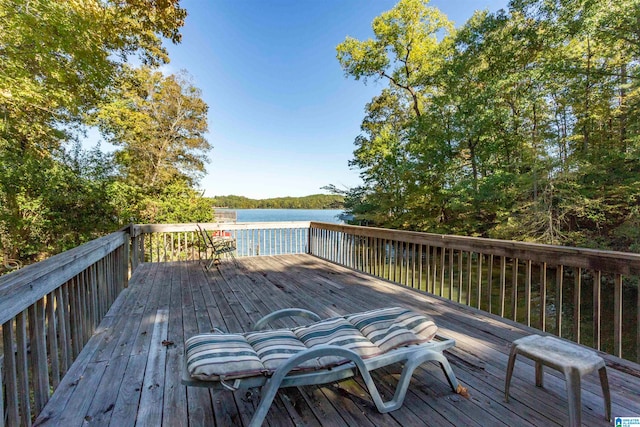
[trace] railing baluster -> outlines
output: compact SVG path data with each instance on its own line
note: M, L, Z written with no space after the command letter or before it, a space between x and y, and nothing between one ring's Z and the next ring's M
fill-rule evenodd
M53 292L48 294L46 299L47 327L47 341L49 348L49 355L51 366L51 375L52 385L54 389L59 385L61 377L59 354L58 330L57 329L58 323L56 318L55 305L55 293Z
M45 328L44 309L44 301L41 299L28 308L29 316L29 329L31 362L31 371L33 387L35 413L39 413L42 409L48 400L49 383L47 359L45 338L44 333Z
M436 294L437 272L437 258L438 248L437 246L433 246L432 263L432 285L433 289L431 293Z
M487 280L488 287L487 291L488 297L488 307L487 311L492 314L492 300L493 268L494 256L492 253L489 257L488 263Z
M513 291L512 298L512 319L517 322L517 316L518 294L518 276L519 258L512 258L512 293Z
M450 247L449 254L449 294L448 298L452 300L453 300L454 296L453 297L454 279L454 272L455 264L454 249Z
M614 352L613 354L619 357L622 357L622 323L623 315L622 311L623 303L622 288L623 282L623 278L621 274L616 274L614 281Z
M467 280L466 293L466 305L471 305L472 283L472 266L473 252L468 252L467 264L466 273Z
M482 284L482 271L483 255L480 251L478 254L477 271L478 286L477 293L477 309L481 309Z
M499 311L501 317L504 317L505 313L505 309L506 287L506 260L505 256L501 256L500 259L500 313Z
M540 269L540 328L542 331L546 331L546 306L547 284L547 262L542 262Z
M463 286L464 281L463 276L464 278L463 272L464 256L465 252L461 250L460 249L458 256L458 283L457 302L460 303L462 302Z
M27 340L27 324L26 320L27 314L26 310L16 315L16 335L17 357L17 363L16 370L19 395L19 403L21 423L24 426L31 426L31 406L29 400L30 395L29 374Z
M598 270L594 272L593 297L593 333L594 341L593 348L600 350L601 348L601 292L602 276L602 272Z
M526 267L525 276L526 274L525 283L525 323L527 326L531 326L531 313L532 283L532 261L527 259L526 263Z
M14 426L18 425L20 416L19 409L20 400L19 393L19 389L17 373L17 365L16 354L14 350L15 343L14 322L11 320L2 325L4 354L3 359L4 371L0 378L4 378L4 394L6 398L4 405L6 412L8 426ZM3 399L2 393L0 393L0 400ZM0 412L1 415L5 412Z
M425 291L430 292L431 292L431 286L430 288L431 278L431 262L430 258L431 254L431 250L430 245L426 245L425 248L425 260L424 265L426 269L425 274Z
M393 256L393 281L397 281L398 273L398 241L394 239L393 242L393 248L392 252Z
M71 327L73 354L74 359L77 357L81 349L81 331L82 333L81 323L79 317L80 310L77 292L77 286L78 278L73 278L70 284L70 305Z
M4 359L4 355L0 356L0 427L5 427L5 419L4 398L4 387L3 383L4 383L3 377Z
M562 337L563 315L563 284L564 270L562 265L558 265L556 268L556 300L555 304L556 322L556 332L557 336Z
M418 267L419 269L418 252L420 251L419 244L414 243L412 253L411 251L412 257L412 288L420 288L419 276L419 272Z
M581 320L581 293L582 269L577 267L576 272L574 286L574 302L573 325L573 340L578 343L581 343L581 332L580 328Z
M60 292L62 297L62 301L60 313L64 326L61 330L61 338L65 338L63 342L64 347L63 351L64 369L65 373L68 371L74 358L73 353L73 336L70 324L71 324L71 316L70 312L72 309L69 296L70 290L70 282L66 282L61 288Z
M445 273L446 269L445 264L445 259L446 251L444 247L440 247L440 269L439 274L440 272L439 289L439 295L442 296L444 295Z

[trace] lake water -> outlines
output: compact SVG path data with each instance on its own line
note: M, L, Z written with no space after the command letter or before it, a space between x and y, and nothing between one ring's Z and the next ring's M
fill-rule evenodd
M343 213L343 210L315 209L234 209L237 213L237 222L268 222L291 221L314 221L334 223L344 223L339 219L339 215Z
M261 254L266 255L304 253L308 251L309 230L301 228L291 229L237 230L232 233L236 242L237 254L244 256ZM236 212L238 223L247 222L251 223L272 222L314 221L340 224L344 223L338 216L344 212L340 210L301 209L229 209ZM217 212L224 211L218 208Z

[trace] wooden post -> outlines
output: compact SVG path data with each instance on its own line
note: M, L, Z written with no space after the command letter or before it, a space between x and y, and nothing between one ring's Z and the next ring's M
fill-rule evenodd
M519 258L512 258L512 290L513 294L512 309L512 319L517 322L518 291L518 276Z
M504 317L505 311L505 306L506 284L506 259L503 255L500 260L500 302L500 309L499 313L500 317Z
M477 308L481 310L482 290L482 271L483 257L483 253L479 252L478 251L477 272L478 285L477 294Z
M619 357L622 357L622 335L623 303L622 292L623 278L621 274L617 274L616 273L614 283L614 352L613 354Z
M18 384L16 366L16 361L14 349L15 336L14 332L13 321L9 321L2 325L3 333L3 342L4 354L3 359L4 375L0 375L0 378L4 378L4 383L6 399L3 404L6 413L8 426L14 426L19 424L19 407ZM4 412L0 412L2 415L2 423L4 420ZM1 392L0 394L0 402L2 399Z
M126 234L125 240L126 242L123 247L123 252L121 262L122 273L120 277L121 282L120 285L120 291L125 288L128 288L128 282L130 275L134 270L133 262L130 262L130 246L132 246L128 243L130 240L130 234ZM192 246L192 252L193 250L193 244ZM129 267L131 264L131 269Z
M487 291L488 297L488 307L487 311L492 314L492 294L493 272L493 266L494 256L492 253L490 256L489 254L487 277L487 283L488 287Z
M562 337L562 328L563 324L562 319L563 312L562 308L563 302L563 286L564 270L562 265L558 265L556 268L556 300L555 304L556 312L556 333L558 337Z
M574 290L574 302L573 325L573 340L578 343L581 343L581 327L580 329L581 321L581 280L582 276L581 274L582 270L579 268L577 268L577 274L575 275Z
M593 347L598 350L600 350L601 346L601 288L602 272L598 270L599 271L595 271L594 277L593 292L593 334L594 342Z
M0 427L4 427L5 425L4 421L5 417L4 402L4 396L3 389L4 391L3 382L3 372L4 356L0 356Z
M526 265L525 294L525 300L526 305L525 310L525 322L527 326L531 326L531 303L532 289L531 291L532 283L532 261L527 259Z
M18 390L18 396L20 412L21 424L27 426L31 426L31 406L29 400L30 393L29 378L28 353L27 344L27 324L26 319L27 315L26 310L16 315L16 334L17 356L16 370Z
M460 250L458 254L458 291L457 302L460 303L462 302L463 286L464 281L463 276L464 278L463 272L464 256L465 252L461 250Z
M471 306L472 283L472 266L473 252L469 252L468 254L467 263L467 272L466 270L467 275L466 298L466 304L467 306Z
M547 262L542 262L540 268L540 328L542 331L546 331L546 305L547 283Z

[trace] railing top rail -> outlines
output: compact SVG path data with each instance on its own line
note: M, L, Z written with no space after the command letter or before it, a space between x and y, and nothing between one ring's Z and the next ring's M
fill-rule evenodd
M4 323L18 314L40 299L83 271L88 267L117 248L128 243L127 233L123 231L118 231L86 243L82 245L21 269L0 277L0 324Z
M142 233L173 232L196 231L198 225L204 229L212 231L217 230L222 230L229 231L236 230L259 229L279 229L306 228L310 228L310 221L289 221L287 222L248 222L226 223L194 223L172 224L136 224L134 227L136 236Z
M503 240L496 239L427 233L327 223L311 222L310 227L342 232L361 236L394 240L410 243L443 247L466 251L482 253L547 263L551 265L560 265L583 268L626 275L640 275L640 254L602 250Z

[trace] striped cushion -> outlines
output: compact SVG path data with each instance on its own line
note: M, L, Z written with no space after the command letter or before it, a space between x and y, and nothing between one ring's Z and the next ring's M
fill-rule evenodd
M218 380L242 378L260 375L270 375L291 356L312 347L323 345L335 345L354 351L364 359L376 356L405 345L420 343L431 340L437 331L435 323L428 317L404 308L395 307L368 311L348 316L329 319L289 330L285 329L253 332L242 334L226 334L212 333L196 335L186 341L187 368L192 377L203 380ZM339 365L349 361L337 356L326 356L305 362L295 370L321 369Z
M358 329L341 317L337 318L329 319L293 329L293 333L308 347L312 347L320 345L336 345L353 351L360 355L361 358L366 359L377 355L381 353L380 349L363 335ZM322 367L337 366L348 361L340 357L330 356L319 358L319 362Z
M379 347L382 352L386 352L402 346L430 341L436 335L437 327L431 318L404 308L393 307L391 308L379 309L347 316L347 320L363 333L362 334Z
M242 334L201 334L189 338L186 342L187 368L191 376L203 380L233 379L258 375L266 371L264 366L257 354Z
M245 335L248 342L255 350L267 370L274 371L289 358L295 354L307 349L307 348L296 336L291 330L274 330L272 331L263 331L251 333ZM293 370L308 369L318 369L319 367L317 360L309 360Z

